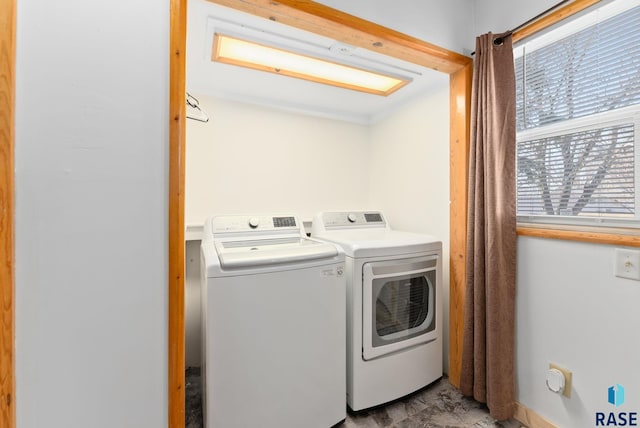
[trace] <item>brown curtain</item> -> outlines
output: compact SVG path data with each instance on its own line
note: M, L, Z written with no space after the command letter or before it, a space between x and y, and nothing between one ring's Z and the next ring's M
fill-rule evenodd
M461 392L481 402L486 403L492 416L499 420L511 418L515 410L514 341L516 261L515 164L515 79L511 35L495 35L490 33L477 38L473 77L471 117L471 141L469 164L469 185L466 292L461 380Z

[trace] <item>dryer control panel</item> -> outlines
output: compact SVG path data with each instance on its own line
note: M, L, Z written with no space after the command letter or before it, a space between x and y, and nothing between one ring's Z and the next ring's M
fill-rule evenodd
M387 227L386 222L381 212L377 211L362 211L358 212L322 212L319 218L314 219L314 223L318 219L326 229L335 228L342 228L346 227L350 228L359 227Z

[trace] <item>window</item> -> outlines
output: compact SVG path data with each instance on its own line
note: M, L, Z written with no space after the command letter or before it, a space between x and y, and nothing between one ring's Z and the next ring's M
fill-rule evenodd
M517 212L519 221L535 222L613 225L626 224L640 227L640 174L636 174L640 160L638 142L640 130L640 7L636 1L617 0L515 48L517 137Z

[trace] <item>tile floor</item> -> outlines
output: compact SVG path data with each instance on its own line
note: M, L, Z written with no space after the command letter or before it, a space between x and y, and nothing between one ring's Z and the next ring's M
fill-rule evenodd
M387 427L392 428L460 428L468 427L479 428L520 428L524 426L514 420L496 422L489 414L486 406L468 398L462 396L459 391L452 386L446 377L439 381L401 399L380 407L355 414L348 414L347 419L340 428L362 427L373 428Z
M357 427L370 428L467 428L520 428L524 426L514 420L497 422L489 414L485 406L463 396L444 378L435 383L392 403L362 412L354 413L348 413L345 421L337 428L353 428ZM202 428L201 396L200 387L200 374L198 368L189 368L186 372L186 428Z

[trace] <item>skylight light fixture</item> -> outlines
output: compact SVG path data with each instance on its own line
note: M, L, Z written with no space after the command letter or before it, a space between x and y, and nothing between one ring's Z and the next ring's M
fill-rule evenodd
M341 64L336 62L297 53L238 38L216 33L214 37L212 60L218 62L240 66L306 80L383 96L387 96L407 84L410 80Z

